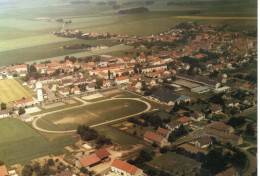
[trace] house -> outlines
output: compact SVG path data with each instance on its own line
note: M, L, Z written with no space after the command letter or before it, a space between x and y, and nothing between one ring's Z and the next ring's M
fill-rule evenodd
M173 121L167 124L166 123L166 127L171 131L175 131L173 130L178 129L181 125L182 124L178 121Z
M229 107L235 107L233 106L238 107L240 103L239 102L237 99L231 99L227 100L227 101L226 105Z
M222 98L223 99L228 100L232 99L231 93L227 93L223 95Z
M60 89L59 93L64 96L68 96L70 92L69 89L65 88L61 90Z
M157 129L157 133L161 136L165 137L167 140L169 136L171 131L168 130L160 127Z
M199 147L200 148L206 148L213 143L212 139L210 137L206 136L202 137L196 140L195 142L195 146Z
M0 176L9 176L8 170L7 169L5 165L1 165L3 166L0 166Z
M117 83L115 84L121 84L130 82L129 81L129 77L127 76L124 76L116 78L115 82Z
M191 119L189 117L185 116L182 117L177 120L177 121L184 125L189 125L187 124L191 123Z
M142 83L138 81L133 81L135 82L132 82L131 86L136 87L134 88L140 89L142 87Z
M124 162L118 159L115 159L112 164L111 167L111 171L115 173L116 175L125 176L145 176L147 175L142 172L144 171L126 162Z
M78 87L74 87L73 89L72 87L72 92L75 94L80 94L80 88Z
M155 133L149 131L146 131L145 135L144 133L144 140L152 143L154 142L156 143L161 147L168 145L169 143L167 139Z
M139 81L141 78L141 76L139 75L134 75L132 78L132 80Z
M10 115L10 111L7 109L3 110L0 110L0 119L6 117L8 117Z
M98 157L99 157L101 161L106 159L109 158L110 154L111 155L107 150L108 149L102 148L99 149L94 152Z
M101 161L101 159L94 153L90 155L87 155L77 160L76 160L75 165L77 168L86 167L84 168L89 168L94 166L100 163Z
M109 81L103 80L103 87L110 87L111 86L111 82Z
M104 148L101 148L97 150L93 153L89 155L87 155L77 160L76 159L75 166L79 168L84 167L88 168L91 167L92 167L100 163L108 158L111 154Z
M152 79L146 79L145 81L148 85L152 86L156 85L156 81Z
M190 118L195 121L200 121L206 118L205 117L205 116L202 112L196 111L195 112L190 114Z
M233 131L235 131L233 127L229 125L227 125L223 122L217 122L213 123L209 125L209 129L220 131L224 133L231 134L235 132Z
M3 75L1 73L0 76L0 80L3 79Z
M33 98L25 98L18 100L14 101L14 106L19 107L21 107L30 106L34 104L34 102Z
M95 89L95 84L91 83L90 83L86 86L86 90L89 91L94 91Z
M222 111L223 110L221 106L222 105L216 104L211 104L209 108L212 112L213 113L218 113Z
M161 87L159 88L149 97L153 100L158 101L165 104L170 105L174 105L175 103L179 103L181 101L185 101L183 102L190 101L190 97L180 94L177 93L172 90L165 87Z
M66 170L65 171L61 171L58 175L59 176L77 176L71 172L72 171Z

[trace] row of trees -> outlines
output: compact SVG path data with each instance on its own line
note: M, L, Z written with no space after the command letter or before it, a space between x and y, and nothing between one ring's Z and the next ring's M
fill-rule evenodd
M77 129L77 134L79 134L82 140L86 141L95 140L96 140L96 143L98 147L101 147L105 145L109 145L112 144L111 139L106 137L105 135L101 135L95 130L85 125L79 125Z

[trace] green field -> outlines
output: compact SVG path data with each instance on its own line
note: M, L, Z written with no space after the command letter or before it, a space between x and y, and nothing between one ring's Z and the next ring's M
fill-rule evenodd
M25 123L17 119L2 119L0 122L0 135L1 133L0 142L0 160L3 160L6 165L9 166L18 163L26 163L33 159L50 154L58 155L67 151L63 147L73 144L76 140L70 137L62 138L50 142L43 137L29 126Z
M195 21L199 24L204 24L221 23L230 25L235 29L256 29L257 19L257 0L251 0L246 1L238 0L217 0L204 2L192 0L178 1L174 0L164 1L156 1L151 5L145 5L145 1L121 0L116 1L122 7L118 10L114 10L111 5L98 6L96 1L91 1L91 4L81 5L71 5L70 1L50 0L40 0L32 2L30 1L25 2L23 1L10 5L4 5L0 7L0 51L7 51L0 54L0 65L10 64L10 62L37 60L43 58L51 57L73 53L73 51L61 51L58 45L69 40L50 36L49 33L62 28L62 23L55 22L55 19L62 18L65 20L71 19L73 23L66 25L66 29L78 29L87 32L103 32L118 33L122 34L126 33L140 36L165 31L181 22ZM143 14L121 15L117 12L122 9L125 9L143 6L148 8L150 12ZM179 5L167 5L168 1L181 2ZM127 2L134 2L130 5L126 5ZM194 2L191 4L185 4L185 2ZM238 17L246 17L249 19L243 19ZM24 47L24 51L20 50Z
M191 172L193 168L197 167L198 168L200 167L200 163L195 160L173 152L167 152L166 154L158 155L160 156L155 156L152 161L148 162L152 165L161 169L166 170L172 173L177 173L175 172L182 173L183 171L184 170L186 174Z
M257 111L256 111L254 112L253 112L249 114L248 113L245 117L253 121L253 122L257 122Z
M133 100L118 100L114 99L111 100L94 104L90 104L79 108L68 110L61 112L45 116L37 121L37 126L44 129L51 130L71 130L76 129L79 124L83 124L92 125L115 119L126 116L134 114L141 112L146 109L146 105L141 102Z
M85 40L75 39L68 41L58 42L59 40L64 38L58 38L57 42L39 45L27 47L23 48L13 49L7 51L0 52L0 61L0 65L4 66L5 65L23 61L25 62L38 60L42 59L46 59L59 56L75 54L76 53L85 52L87 51L82 49L78 50L66 50L61 47L68 45L81 44L88 44L93 46L98 45L104 45L110 47L118 44L118 42L113 40ZM1 51L1 41L0 43L0 51ZM61 60L64 58L62 56Z
M22 97L28 98L33 96L22 86L14 79L3 79L5 80L0 80L0 103L9 103L9 102L21 99L24 98ZM8 104L8 107L11 107L11 104Z

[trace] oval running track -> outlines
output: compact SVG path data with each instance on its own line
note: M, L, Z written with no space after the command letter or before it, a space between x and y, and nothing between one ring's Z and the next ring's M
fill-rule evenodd
M135 116L139 115L148 111L152 108L151 107L150 103L147 102L138 98L110 98L112 99L108 99L95 102L91 103L91 105L94 104L100 103L105 101L122 100L133 100L141 102L147 105L147 107L145 110L138 113L126 116L116 119L108 121L107 121L90 126L91 128L103 125L114 122L122 120ZM88 102L82 101L80 101L84 103L83 104L78 106L68 108L54 111L45 113L40 115L34 116L35 117L36 117L32 123L32 126L37 130L42 132L51 133L67 133L76 132L76 130L61 131L57 131L47 130L41 128L37 126L37 121L43 117L47 115L59 112L76 108L89 105L88 104Z

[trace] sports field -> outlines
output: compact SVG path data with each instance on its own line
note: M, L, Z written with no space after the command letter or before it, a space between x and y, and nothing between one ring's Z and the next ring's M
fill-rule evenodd
M72 144L77 140L69 137L63 138L58 139L50 142L43 137L33 129L25 123L17 119L0 119L0 135L1 133L0 142L0 160L3 160L6 165L9 166L13 164L20 163L25 163L33 159L50 154L57 155L67 151L62 147Z
M144 111L147 107L147 105L141 102L135 100L117 99L111 99L111 100L88 105L74 109L59 112L49 115L43 117L37 121L37 126L42 129L49 130L57 131L58 130L62 131L71 130L75 130L79 124L85 124L89 125L89 126L108 121L134 114Z
M28 98L33 96L22 86L14 79L3 79L5 80L0 80L0 103L7 103L9 107L12 105L8 104L8 103L15 100L22 99L23 97Z

